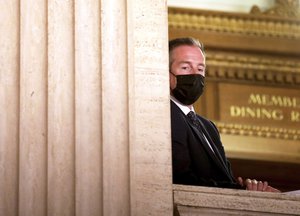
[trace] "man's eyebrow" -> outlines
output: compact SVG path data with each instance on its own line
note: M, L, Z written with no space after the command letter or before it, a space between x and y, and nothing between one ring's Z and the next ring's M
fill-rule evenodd
M179 64L188 64L192 65L192 62L190 61L180 61ZM199 63L198 65L197 63L197 66L201 66L205 67L207 66L203 63Z

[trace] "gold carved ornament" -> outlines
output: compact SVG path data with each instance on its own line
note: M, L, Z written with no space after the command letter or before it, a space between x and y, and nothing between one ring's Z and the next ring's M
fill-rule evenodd
M257 5L253 6L250 12L251 14L255 14L271 16L288 18L292 18L299 19L300 17L299 0L276 0L275 2L275 6L265 11L261 11L261 10Z
M232 53L228 53L216 52L211 51L206 53L207 62L208 68L207 66L206 76L209 78L213 78L231 80L242 80L248 82L279 84L292 86L299 87L300 81L300 64L299 60L295 59L284 59L277 57L263 57L252 55L237 55Z
M275 17L270 17L256 12L251 14L241 14L227 13L208 11L177 8L169 8L168 18L169 20L169 28L178 29L191 29L195 31L201 31L205 30L213 32L221 32L233 34L244 35L249 35L265 37L270 37L292 39L296 40L300 38L300 19L279 19Z
M269 138L273 138L289 140L294 140L299 141L300 139L300 130L290 129L278 128L274 128L262 126L254 126L238 124L231 124L219 122L215 123L219 129L221 133L226 134L234 135L249 136L260 137Z

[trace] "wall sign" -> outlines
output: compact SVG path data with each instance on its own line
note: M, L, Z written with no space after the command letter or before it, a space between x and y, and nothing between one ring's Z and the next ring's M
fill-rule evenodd
M294 89L286 89L270 87L264 87L247 85L229 84L219 84L220 121L225 122L245 124L251 124L267 126L285 127L299 129L300 123L300 90Z

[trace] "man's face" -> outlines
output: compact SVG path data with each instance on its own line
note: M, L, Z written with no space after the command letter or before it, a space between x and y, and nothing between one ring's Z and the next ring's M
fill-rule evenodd
M176 77L173 75L179 75L196 74L200 74L205 77L205 59L204 55L200 49L199 47L193 46L184 45L175 48L172 53L172 63L170 67L170 87L172 91L176 86Z

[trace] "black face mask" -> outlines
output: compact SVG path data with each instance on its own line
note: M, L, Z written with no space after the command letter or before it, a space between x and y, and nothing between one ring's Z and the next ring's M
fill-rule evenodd
M189 74L187 75L176 75L177 83L176 87L172 90L173 95L177 100L183 104L188 105L190 105L197 101L198 98L202 95L204 87L204 85L205 77L199 74ZM175 76L173 73L172 74Z

